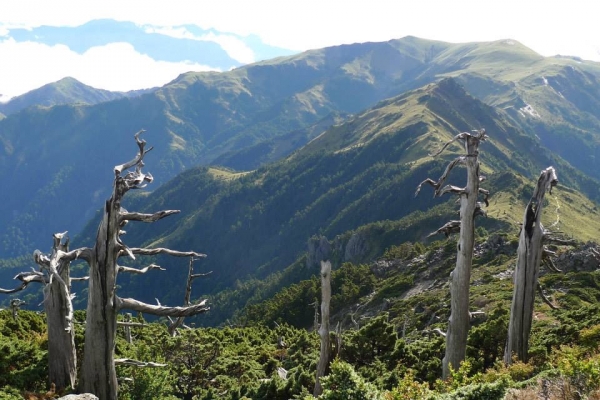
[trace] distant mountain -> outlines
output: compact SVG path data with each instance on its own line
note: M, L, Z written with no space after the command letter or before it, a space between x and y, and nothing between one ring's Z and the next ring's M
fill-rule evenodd
M177 62L189 61L226 71L232 68L251 62L287 55L295 53L290 50L267 45L254 35L242 36L210 29L205 30L193 25L186 25L171 27L163 27L147 25L141 26L131 22L103 19L94 20L80 26L69 27L42 26L29 29L8 29L8 36L19 42L30 41L42 43L51 46L61 44L80 54L94 47L119 42L129 43L140 53L148 55L155 60ZM244 51L239 53L240 47Z
M292 152L321 133L328 124L340 124L339 116L328 121L328 116L356 114L381 101L450 76L480 100L504 110L504 119L531 140L523 142L530 146L546 146L593 179L600 179L600 173L595 161L600 155L600 119L597 115L599 64L564 58L544 58L516 42L508 40L485 43L452 44L408 37L383 43L354 44L315 50L245 66L226 72L186 73L154 92L133 98L123 98L90 106L74 105L29 109L0 120L0 184L11 196L0 203L0 256L14 256L30 252L35 247L46 248L51 233L64 228L76 233L101 205L109 190L111 179L110 168L130 157L131 135L142 127L148 129L147 139L156 147L147 160L158 182L164 182L194 165L220 164L228 167L253 169ZM368 142L367 130L374 138L382 135L376 123L348 133L349 137L336 138L334 133L318 138L301 152L345 151ZM402 116L388 117L419 120L420 115L407 109ZM488 126L482 121L479 126L464 123L451 125L461 130ZM534 151L516 146L511 158L522 158L520 151ZM598 196L591 184L587 193L596 200ZM454 107L456 114L469 113L468 109ZM540 165L524 158L519 165ZM436 104L431 102L430 107L437 114ZM426 153L415 155L415 163Z
M336 241L342 261L358 261L383 250L376 237L385 235L396 242L421 240L451 217L455 209L453 199L432 199L431 192L424 188L418 199L414 199L414 188L426 177L439 177L446 165L462 149L457 144L441 157L433 159L427 155L457 133L473 126L485 126L490 139L481 146L481 161L492 195L488 218L477 222L491 230L511 226L516 231L523 211L523 201L539 170L552 164L557 168L563 187L554 194L561 206L561 230L585 240L597 237L600 231L596 223L600 213L594 203L581 194L596 195L595 182L544 147L543 143L512 124L510 115L504 111L484 104L469 95L455 80L448 79L385 101L342 124L332 127L292 156L249 173L237 173L203 167L188 170L150 194L134 198L124 207L149 212L167 207L181 209L182 213L156 224L137 225L128 229L127 244L202 250L210 254L201 267L214 272L203 285L202 293L212 293L234 286L237 280L242 282L250 276L263 278L291 264L305 252L308 239L315 234L322 234ZM122 285L139 296L147 294L149 302L152 298L153 278L135 278ZM160 287L175 287L186 271L174 267L160 281ZM207 317L211 323L222 321L228 316L225 311L215 309L215 315ZM87 243L96 232L92 222L80 240ZM452 174L452 184L463 184L464 177L460 170ZM370 235L352 234L355 230L370 224ZM547 218L554 220L555 210L548 206ZM391 221L399 221L395 229L384 228ZM575 214L582 216L571 220L564 217Z
M41 106L48 107L56 105L75 104L83 104L90 105L117 99L124 97L134 97L152 91L153 89L131 91L129 92L113 92L101 89L97 89L82 83L71 77L67 77L53 83L48 84L12 99L6 103L0 103L0 112L6 115L12 114L31 106Z

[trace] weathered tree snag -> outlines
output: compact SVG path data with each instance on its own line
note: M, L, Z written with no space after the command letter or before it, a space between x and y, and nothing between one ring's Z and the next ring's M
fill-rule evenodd
M103 218L98 229L94 247L89 250L89 286L83 363L81 370L80 391L94 394L103 400L116 400L118 391L114 354L115 340L117 324L117 312L126 308L158 315L183 316L191 315L207 311L205 302L189 307L163 307L150 305L131 299L121 299L115 293L118 270L118 260L120 256L127 255L133 258L135 254L149 255L166 254L177 256L187 256L204 257L204 254L193 252L180 252L162 248L154 249L130 249L122 242L120 236L125 232L121 229L130 221L153 222L177 212L169 210L151 214L131 213L121 207L122 198L129 190L143 188L154 179L151 175L142 171L144 156L153 148L145 149L146 142L138 137L145 131L140 131L134 135L139 151L134 159L114 168L115 174L112 194L105 204Z
M18 318L18 312L20 308L20 306L26 304L25 302L19 299L12 299L10 302L10 306L12 313L13 319L16 321Z
M76 383L77 363L73 322L73 309L71 299L70 259L68 248L68 238L62 243L65 234L54 234L53 251L49 260L37 252L33 254L37 263L42 267L47 261L47 267L51 271L50 282L44 287L44 307L47 318L48 332L48 347L49 381L55 384L59 391L67 387L75 387ZM77 256L76 251L70 256Z
M316 397L323 393L320 378L325 375L326 372L329 365L330 345L329 334L329 320L331 293L331 263L328 261L321 261L321 275L322 291L321 314L321 325L319 329L319 334L321 339L320 356L319 361L317 366L315 388L313 394Z
M10 293L25 289L29 283L34 282L44 284L44 307L47 319L48 339L49 382L55 384L57 389L61 390L69 386L74 388L76 381L76 354L74 340L72 296L71 292L70 261L85 255L81 249L68 252L68 239L65 232L54 234L53 239L53 249L51 254L47 256L36 250L33 255L35 262L40 266L40 271L36 271L19 273L15 278L22 282L21 287L2 293Z
M438 197L446 193L454 193L460 195L460 230L457 251L456 267L450 275L451 311L446 339L446 352L443 361L443 377L447 378L450 374L450 368L458 369L466 354L466 346L470 320L469 309L469 295L470 277L474 244L474 218L476 214L481 212L481 206L478 202L478 193L484 194L486 205L489 192L479 189L479 182L484 179L479 175L478 147L487 137L484 129L472 133L460 133L442 147L434 156L438 155L454 140L462 141L467 154L458 157L449 163L439 180L426 179L417 188L415 195L419 194L422 184L427 183L435 189L434 197ZM443 186L451 170L458 164L465 164L467 168L467 185L463 188L450 185ZM450 233L456 230L456 223L441 227L438 231Z
M190 256L186 291L184 298L184 306L190 306L191 300L191 296L192 284L193 280L197 278L206 276L212 273L212 271L207 273L195 274L193 272L193 264L195 260L193 256ZM184 316L182 316L171 322L168 327L168 331L172 337L175 337L177 333L177 329L182 326L185 318Z
M517 263L514 274L514 289L509 322L508 337L504 357L504 362L510 365L514 354L519 359L526 362L528 358L528 342L531 329L535 296L538 285L539 266L544 253L543 242L545 231L541 223L541 217L544 198L546 191L551 192L552 187L556 185L558 181L554 168L550 167L542 171L533 194L526 207L523 219L523 225L520 233L517 254Z

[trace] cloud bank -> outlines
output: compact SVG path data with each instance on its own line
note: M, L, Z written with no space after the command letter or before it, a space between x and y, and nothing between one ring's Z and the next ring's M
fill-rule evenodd
M182 73L190 71L206 71L215 69L207 66L189 62L173 62L157 61L138 52L129 43L115 43L91 48L83 54L77 54L64 45L50 46L35 42L16 42L11 38L0 38L0 60L11 60L3 63L0 78L0 101L7 101L14 96L40 87L49 82L53 82L69 76L93 87L115 91L126 91L134 89L147 88L163 85Z

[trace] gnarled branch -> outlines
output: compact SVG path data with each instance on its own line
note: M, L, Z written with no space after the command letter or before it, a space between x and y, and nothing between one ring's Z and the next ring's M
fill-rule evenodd
M164 364L152 362L144 362L132 359L126 358L122 358L118 359L114 360L115 365L123 366L144 367L153 367L151 368L164 367L168 364Z
M539 293L543 301L554 310L558 310L560 308L556 306L555 306L545 294L544 294L542 286L538 283L537 290L538 288L538 293Z
M148 214L135 212L129 212L126 210L122 209L119 218L120 222L127 221L136 221L149 223L154 222L174 214L180 213L180 210L165 210L157 212L152 214Z
M442 194L440 189L444 183L448 176L451 170L457 165L464 162L466 158L463 156L458 157L448 164L444 172L441 177L436 181L431 180L433 179L428 178L419 184L417 188L415 193L415 197L418 195L421 189L422 185L426 183L433 187L435 191L434 192L434 197L438 197ZM448 190L443 193L450 192L452 190ZM441 189L443 190L447 188Z
M146 131L142 129L135 134L134 133L134 137L138 146L139 151L135 158L130 161L120 165L114 167L116 177L120 175L122 171L126 170L134 166L138 166L142 161L146 153L147 153L153 149L153 147L147 150L143 149L145 148L146 141L138 137Z
M188 252L172 250L167 248L128 248L132 254L147 255L153 255L164 254L173 256L178 257L196 257L203 258L207 256L204 254L192 251L186 251Z
M443 233L447 238L451 234L459 232L461 224L459 220L453 220L448 222L444 225L435 231L429 234L427 237L431 237L436 235L440 233Z
M206 276L212 273L212 271L207 273L199 274L193 274L193 263L195 260L193 256L191 256L189 262L188 278L187 279L186 292L184 298L184 306L190 306L191 297L192 283L194 279L201 277ZM168 327L168 332L172 335L170 336L175 336L177 330L183 323L185 317L181 316L174 321L172 321Z
M163 271L167 270L155 264L151 264L141 269L123 266L118 266L118 271L121 272L125 272L137 274L144 274L151 270L157 269Z
M194 315L209 311L209 307L206 306L206 299L197 304L185 307L169 307L147 304L131 298L121 298L116 296L117 309L129 309L131 310L154 315L161 316L182 317Z

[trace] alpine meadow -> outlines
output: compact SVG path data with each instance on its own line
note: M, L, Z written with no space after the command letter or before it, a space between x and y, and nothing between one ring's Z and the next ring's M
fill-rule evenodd
M122 92L97 89L67 77L0 104L0 294L0 399L48 399L87 393L102 399L388 399L600 399L600 63L565 56L543 57L514 39L456 44L408 36L401 39L336 46L268 59L219 72L186 72L162 87Z

